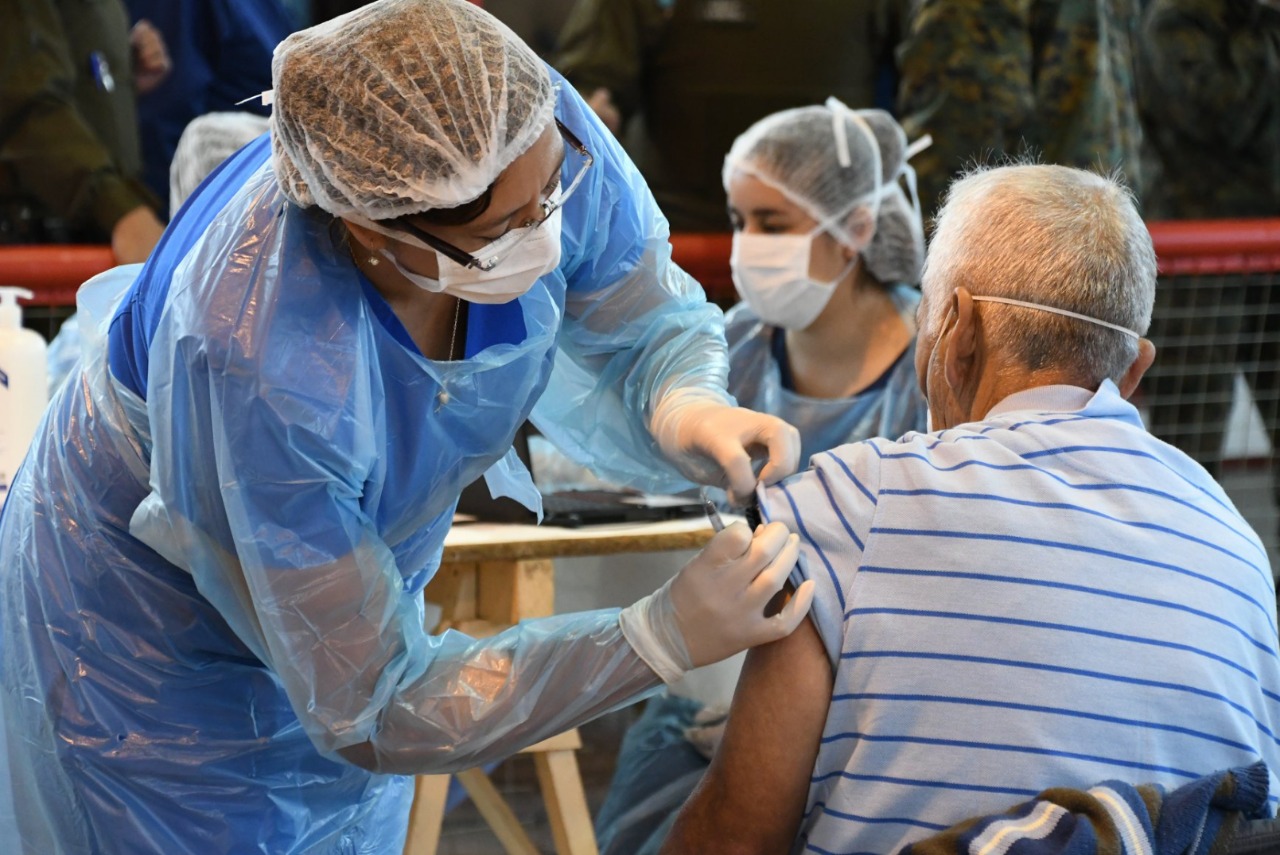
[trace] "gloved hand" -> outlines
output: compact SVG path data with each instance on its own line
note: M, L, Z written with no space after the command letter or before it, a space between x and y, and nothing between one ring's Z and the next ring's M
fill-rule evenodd
M699 483L726 487L733 504L745 504L758 483L752 469L752 452L766 451L768 459L758 480L768 486L795 472L799 464L800 436L794 427L776 417L729 405L709 390L682 388L667 394L656 407L649 428L664 454L686 476Z
M754 534L740 521L719 532L696 557L660 590L622 611L620 618L622 631L634 650L667 684L676 681L690 669L719 661L745 649L788 636L808 614L813 595L813 580L804 581L783 609L772 617L765 617L766 605L786 581L798 558L798 537L776 522L760 527Z

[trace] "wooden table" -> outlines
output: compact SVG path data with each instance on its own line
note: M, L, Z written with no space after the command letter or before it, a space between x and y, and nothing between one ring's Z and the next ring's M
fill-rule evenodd
M450 628L478 637L495 634L524 619L550 616L554 610L554 558L699 549L714 533L704 518L666 522L584 527L580 529L477 523L455 525L446 540L442 566L425 591L426 599L444 610L437 632ZM598 850L576 759L581 740L575 729L523 750L532 754L558 855L596 855ZM537 855L537 849L483 770L476 768L456 775L509 855ZM450 775L418 776L404 855L435 855L440 836Z

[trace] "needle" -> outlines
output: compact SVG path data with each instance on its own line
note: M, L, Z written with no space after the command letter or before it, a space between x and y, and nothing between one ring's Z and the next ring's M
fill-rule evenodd
M702 501L704 510L713 529L717 533L723 530L725 526L714 503L710 498L705 489L700 489L700 494Z

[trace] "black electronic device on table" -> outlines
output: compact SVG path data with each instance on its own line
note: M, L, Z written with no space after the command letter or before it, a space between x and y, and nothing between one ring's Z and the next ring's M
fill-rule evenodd
M614 490L598 489L542 493L543 509L542 524L572 528L588 525L662 521L695 517L703 514L702 503L694 496L652 496L623 488ZM463 490L457 508L457 514L473 517L478 521L532 524L537 522L535 514L513 499L492 497L482 476ZM536 430L526 422L517 432L513 444L518 456L537 481L529 448L529 435Z

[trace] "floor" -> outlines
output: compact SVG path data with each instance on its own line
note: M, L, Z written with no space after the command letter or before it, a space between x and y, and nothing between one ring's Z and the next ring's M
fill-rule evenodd
M1271 557L1273 573L1280 573L1280 540L1277 536L1277 512L1273 494L1271 473L1264 465L1228 464L1221 480L1233 502L1259 534ZM613 761L626 728L638 715L637 708L614 713L580 728L585 747L579 753L579 762L589 804L593 813L598 810L605 797L613 771ZM497 768L491 777L524 822L535 845L544 853L553 853L551 833L538 791L533 764L530 758L517 756ZM439 855L503 855L503 850L472 805L465 801L446 817Z

